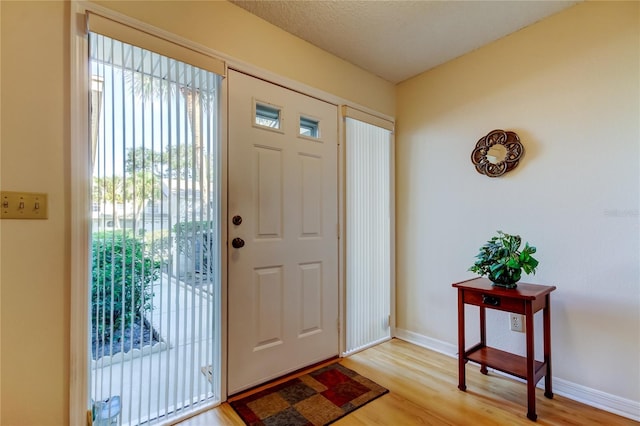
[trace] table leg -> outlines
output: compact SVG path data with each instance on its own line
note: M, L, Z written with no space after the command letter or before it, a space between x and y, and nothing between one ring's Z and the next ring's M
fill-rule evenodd
M479 309L480 313L479 318L480 316L480 341L483 347L486 347L486 311L484 306L480 306ZM488 370L486 364L481 364L480 368L480 372L485 375L488 374Z
M526 359L527 381L527 394L528 408L527 417L531 420L535 421L537 419L536 408L534 373L535 360L534 341L534 326L533 309L531 301L527 301L525 305L526 337Z
M459 381L458 388L463 391L466 391L465 362L465 316L463 299L464 295L464 290L460 289L458 291L458 359Z
M543 309L543 322L544 344L544 360L546 364L545 381L545 397L551 399L553 398L552 383L551 353L551 341L550 318L550 294L545 295L545 305Z

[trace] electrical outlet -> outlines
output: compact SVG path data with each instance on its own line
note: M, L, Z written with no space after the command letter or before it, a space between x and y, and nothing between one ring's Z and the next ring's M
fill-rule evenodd
M511 313L510 316L510 331L524 332L524 323L525 319L523 315L519 314L515 314Z

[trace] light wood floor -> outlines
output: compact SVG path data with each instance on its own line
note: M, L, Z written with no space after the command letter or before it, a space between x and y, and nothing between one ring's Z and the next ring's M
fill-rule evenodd
M491 372L487 376L480 374L478 366L467 364L467 392L457 390L457 360L397 339L393 340L340 360L343 365L373 380L391 391L387 394L353 412L334 424L338 426L359 425L388 425L392 426L419 425L530 425L638 425L638 423L557 395L551 400L544 397L542 389L537 390L536 408L538 416L536 424L526 419L526 384ZM244 424L228 404L224 403L219 407L182 422L181 426L238 425Z

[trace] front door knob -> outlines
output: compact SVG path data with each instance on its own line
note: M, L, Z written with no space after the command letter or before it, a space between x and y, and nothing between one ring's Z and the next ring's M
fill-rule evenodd
M232 241L232 247L238 249L244 247L245 243L243 239L239 238L234 238Z

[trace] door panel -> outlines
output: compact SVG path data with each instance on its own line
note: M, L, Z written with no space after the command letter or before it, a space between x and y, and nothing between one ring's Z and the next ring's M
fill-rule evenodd
M322 216L322 159L310 156L300 155L300 160L302 172L302 187L301 200L302 228L301 237L320 237L322 226L321 220Z
M229 239L242 238L246 244L241 248L231 248L229 258L229 323L228 390L231 394L338 354L339 340L337 325L338 314L337 163L337 107L324 102L231 70L229 76L229 217L242 216L242 224L229 223ZM300 136L301 117L318 122L318 137ZM269 113L266 120L255 120L260 109Z
M282 267L276 267L274 268L256 268L254 278L255 299L254 303L255 311L252 316L257 320L254 325L257 331L257 338L254 346L257 351L277 344L281 344L283 340L283 334L282 325L284 320L283 316L282 295L284 291L284 283Z
M283 155L282 150L257 146L255 148L255 164L253 168L256 172L256 178L255 187L257 187L255 204L258 223L256 238L282 238L281 232L283 217L283 196L282 192L283 168Z

